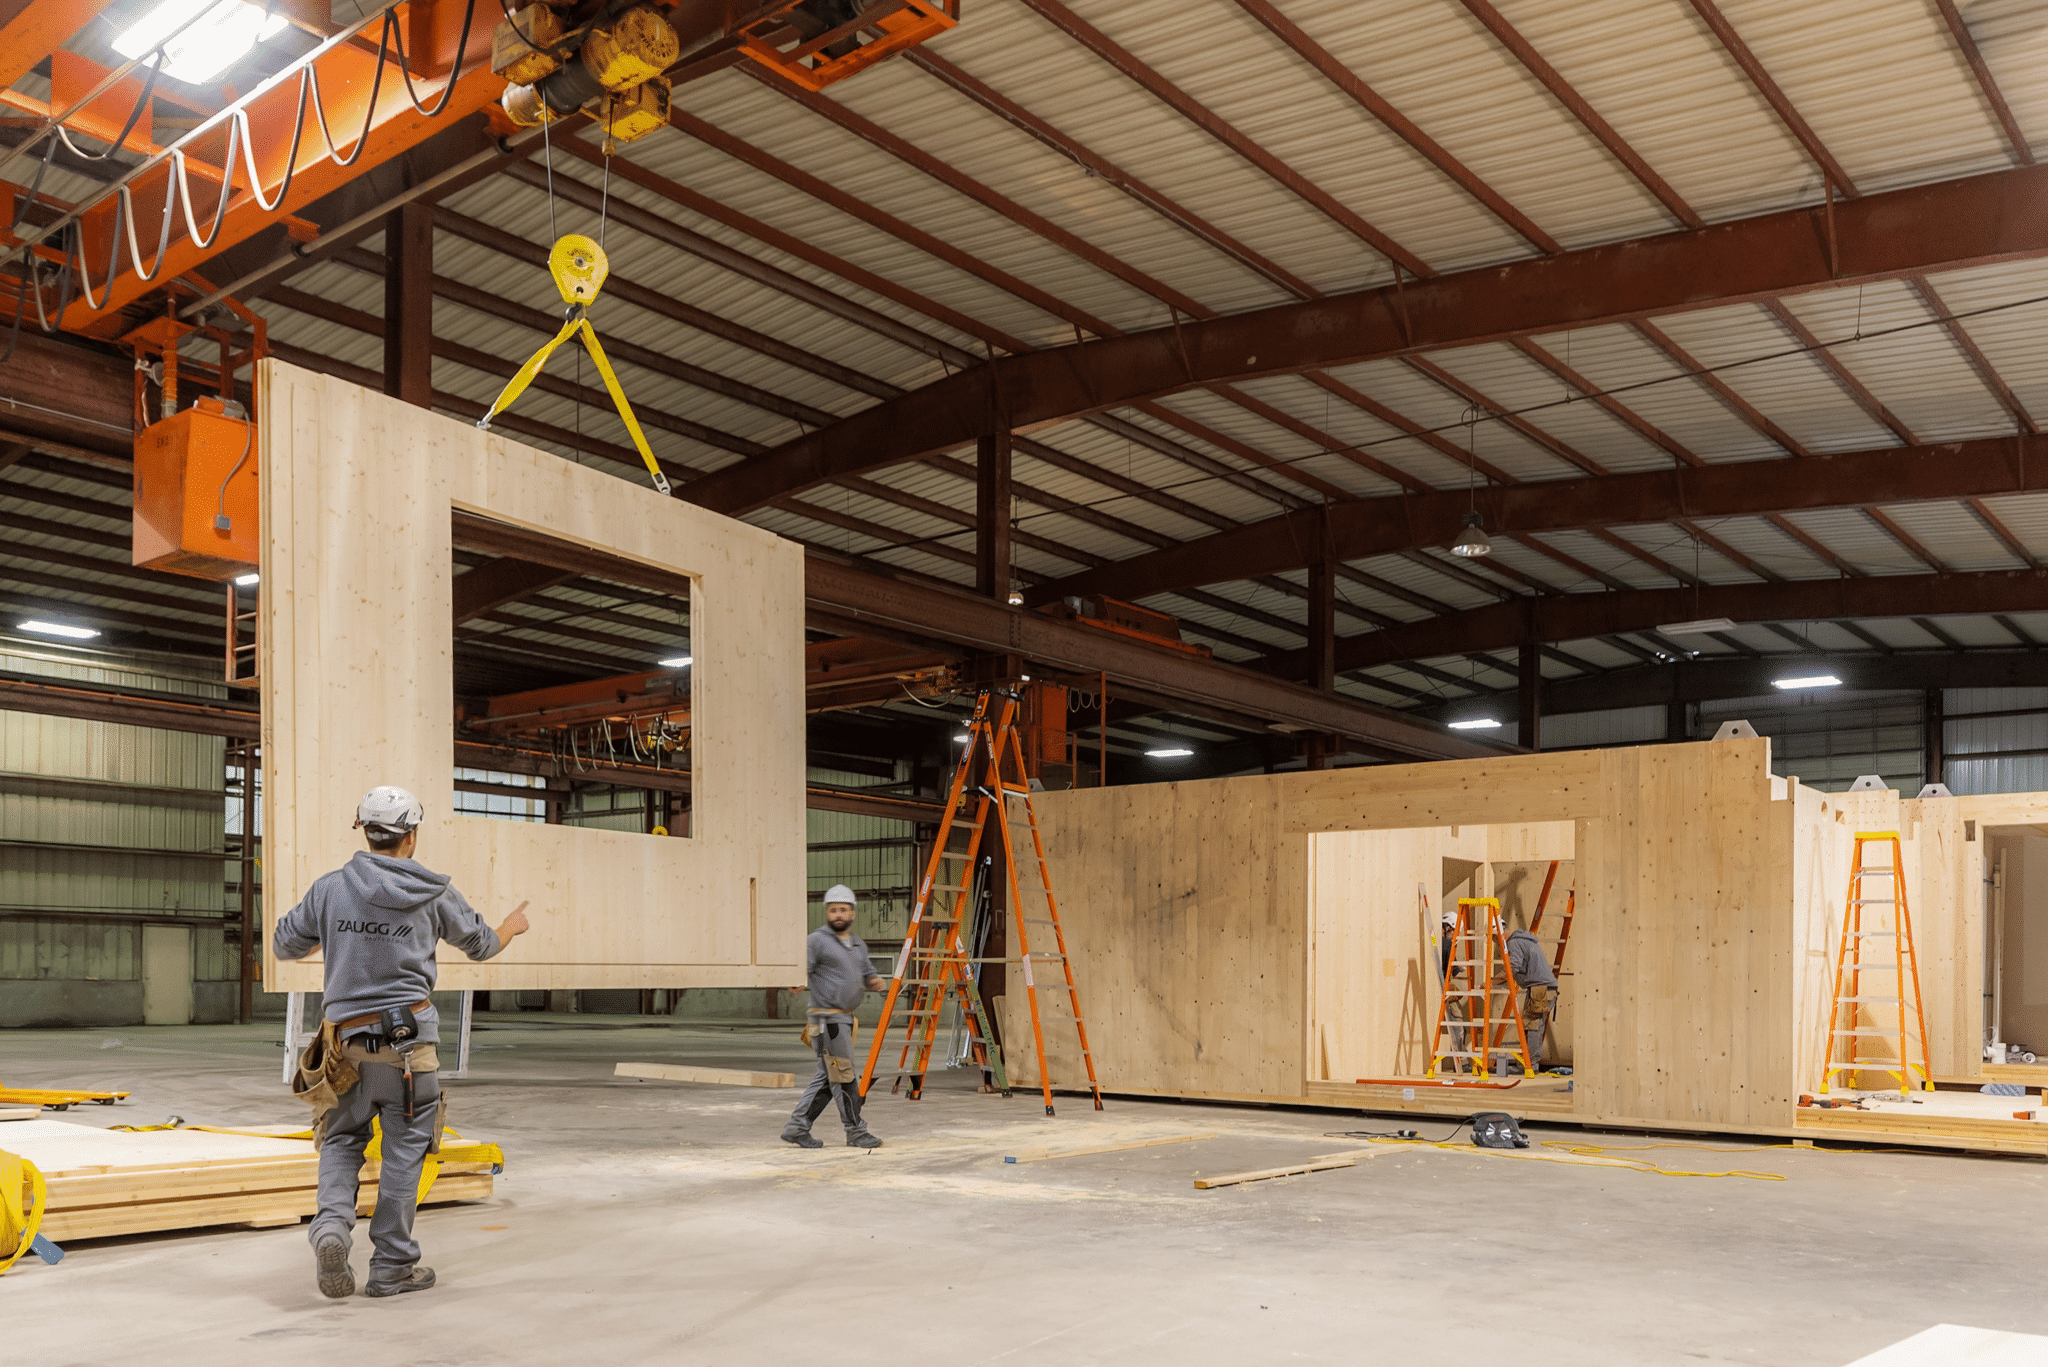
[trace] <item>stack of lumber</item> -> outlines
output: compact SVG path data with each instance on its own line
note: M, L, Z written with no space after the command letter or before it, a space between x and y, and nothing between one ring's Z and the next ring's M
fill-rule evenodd
M188 1129L114 1131L58 1120L32 1120L10 1123L0 1135L0 1146L32 1161L48 1181L49 1203L41 1234L55 1242L157 1231L227 1225L265 1227L294 1223L316 1211L318 1158L311 1140L257 1133ZM429 1202L479 1200L491 1196L493 1161L450 1145L428 1198ZM377 1199L378 1164L370 1161L363 1168L358 1211L368 1214Z

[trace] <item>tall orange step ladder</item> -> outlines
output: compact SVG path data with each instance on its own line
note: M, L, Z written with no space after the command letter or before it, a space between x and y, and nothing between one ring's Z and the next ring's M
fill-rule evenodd
M1045 1015L1064 1007L1070 1012L1095 1109L1103 1105L1067 944L1059 916L1016 723L1020 697L1007 687L987 686L978 696L964 753L954 775L930 860L920 881L905 942L897 960L858 1085L865 1098L890 1036L900 1034L899 1072L912 1079L911 1098L920 1096L942 1010L949 999L959 1003L979 1055L1009 1091L976 984L976 966L995 963L1017 966L1023 981L1045 1114L1054 1115L1053 1080L1045 1052ZM983 846L992 853L999 840L1008 884L1008 953L993 957L976 953L965 938ZM1031 949L1032 926L1050 927L1056 953ZM1060 981L1038 984L1033 966L1060 965ZM1017 835L1028 830L1031 850L1020 859ZM965 847L954 844L964 826ZM963 817L971 800L974 815Z
M1567 890L1565 906L1559 914L1561 925L1557 937L1544 937L1539 933L1562 861L1552 860L1549 865L1534 913L1529 922L1528 931L1541 942L1551 945L1549 955L1552 974L1562 984L1563 966L1575 915L1575 885ZM1496 1052L1505 1032L1505 1023L1493 1027L1488 1047Z
M1827 1024L1820 1092L1828 1092L1837 1074L1881 1073L1896 1078L1902 1095L1915 1089L1913 1074L1919 1072L1919 1090L1933 1090L1921 990L1903 871L1902 848L1897 832L1858 832L1855 842ZM1866 865L1864 852L1867 845L1889 846L1890 865ZM1889 982L1892 994L1869 994L1862 980L1865 973L1879 975L1878 987ZM1890 954L1873 960L1865 955L1866 941L1890 942ZM1894 1049L1888 1056L1871 1052L1874 1046L1888 1041ZM1918 1042L1919 1063L1912 1062L1908 1042ZM1888 895L1870 896L1866 879ZM1877 1022L1887 1014L1893 1018L1890 1027Z
M1514 1025L1517 1052L1525 1077L1534 1074L1520 1009L1520 989L1509 963L1498 898L1460 898L1451 937L1451 948L1425 1077L1434 1081L1439 1075L1439 1065L1449 1061L1448 1073L1474 1075L1476 1086L1508 1086L1514 1083L1489 1083L1489 1055L1496 1051L1492 1044L1495 1026ZM1504 1016L1493 1016L1494 1002L1504 993ZM1499 987L1492 982L1497 971L1504 980Z

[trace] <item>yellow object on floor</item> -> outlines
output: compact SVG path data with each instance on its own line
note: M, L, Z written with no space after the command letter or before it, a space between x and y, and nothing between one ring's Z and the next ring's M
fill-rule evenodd
M0 1258L0 1275L4 1273L34 1245L47 1203L47 1192L43 1176L33 1163L13 1153L0 1150Z

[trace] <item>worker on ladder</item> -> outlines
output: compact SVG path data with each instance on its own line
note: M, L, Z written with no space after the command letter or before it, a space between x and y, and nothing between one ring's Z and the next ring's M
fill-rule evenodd
M1521 913L1516 912L1516 927L1506 939L1507 962L1504 968L1496 968L1493 981L1495 989L1504 996L1510 970L1515 984L1522 989L1521 1013L1529 1060L1536 1069L1541 1070L1547 1024L1556 1006L1558 979L1542 944L1527 928ZM1495 1071L1506 1073L1511 1065L1519 1069L1520 1058L1511 1049L1497 1055L1503 1061Z
M308 1233L316 1255L316 1282L321 1293L336 1300L355 1294L349 1259L362 1165L375 1128L381 1135L378 1196L369 1231L373 1247L365 1295L385 1297L428 1289L436 1283L412 1234L421 1170L426 1154L439 1151L444 1105L438 1077L438 1018L429 998L436 980L436 945L445 939L474 961L490 960L529 925L522 901L494 931L454 888L448 875L432 872L413 859L425 813L416 796L401 787L379 786L364 796L356 812L368 846L340 869L314 880L301 901L277 921L272 944L279 959L299 959L320 948L324 953L322 1026L300 1060L293 1090L312 1105L319 1154L318 1207Z
M883 1143L866 1128L852 1051L856 1023L854 1015L865 991L882 991L887 984L875 973L866 942L851 930L857 911L854 891L845 884L836 884L825 895L825 924L810 934L806 943L809 1002L804 1037L816 1054L819 1065L780 1136L783 1141L811 1150L823 1146L810 1129L829 1103L836 1103L849 1146L874 1149Z

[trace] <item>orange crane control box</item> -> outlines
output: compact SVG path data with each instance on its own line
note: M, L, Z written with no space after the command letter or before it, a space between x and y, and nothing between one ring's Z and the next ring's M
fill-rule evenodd
M259 560L257 454L253 421L229 414L219 399L208 397L144 430L135 437L132 564L221 582L251 571Z

